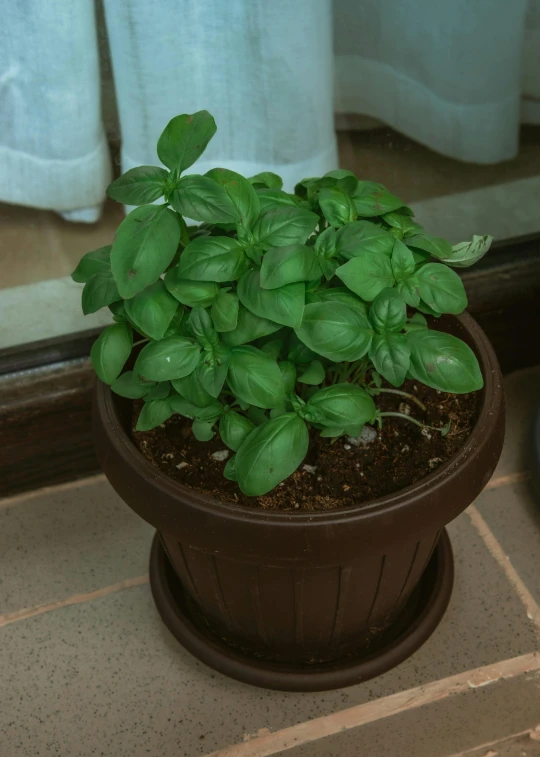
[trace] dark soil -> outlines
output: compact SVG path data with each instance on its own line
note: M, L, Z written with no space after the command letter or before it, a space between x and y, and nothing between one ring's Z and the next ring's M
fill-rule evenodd
M321 438L318 432L312 431L308 454L298 470L265 496L251 497L244 496L237 485L223 477L223 469L230 454L217 433L210 442L197 442L191 431L191 423L177 414L161 426L147 432L132 432L134 443L151 462L174 480L226 502L237 503L251 507L286 511L334 509L372 500L397 491L425 477L453 455L463 444L470 432L478 413L478 393L458 395L439 392L412 381L406 381L402 389L413 394L426 405L426 413L413 402L393 394L381 394L374 400L381 411L403 411L428 425L441 426L451 419L453 427L445 438L438 431L426 431L405 420L385 417L382 430L376 429L377 437L369 443L353 443L344 437L334 440ZM141 403L134 403L134 426L138 415Z

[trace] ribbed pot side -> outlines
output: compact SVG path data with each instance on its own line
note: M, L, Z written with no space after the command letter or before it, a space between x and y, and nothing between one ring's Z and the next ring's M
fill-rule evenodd
M195 608L214 632L243 651L274 660L294 663L337 659L371 642L393 621L409 600L436 546L442 529L474 500L494 472L502 447L504 432L504 398L500 368L486 336L469 314L444 317L431 325L460 337L476 352L485 380L478 419L466 443L453 457L421 481L384 498L334 511L300 512L271 512L223 503L174 482L157 469L136 449L129 437L132 403L114 395L106 385L97 381L93 415L94 435L98 458L112 486L133 510L157 528L175 571Z

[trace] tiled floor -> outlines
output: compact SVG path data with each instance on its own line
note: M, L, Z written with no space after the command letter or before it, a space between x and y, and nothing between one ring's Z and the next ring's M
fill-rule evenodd
M366 684L322 694L289 694L260 690L228 679L200 664L180 647L161 623L149 592L146 564L153 531L119 500L102 476L0 502L0 671L0 754L4 757L80 756L143 757L219 757L355 757L359 755L413 757L540 757L540 690L540 505L529 492L523 451L530 410L538 395L540 368L507 377L509 422L505 450L496 474L476 504L449 526L456 561L456 581L449 610L435 633L417 653L397 668Z

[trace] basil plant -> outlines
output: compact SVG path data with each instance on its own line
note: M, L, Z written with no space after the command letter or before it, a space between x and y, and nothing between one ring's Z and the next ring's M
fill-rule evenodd
M85 315L108 306L115 322L103 331L92 348L91 359L97 375L121 397L144 400L136 428L149 431L176 413L191 420L194 437L205 442L218 432L224 444L234 452L223 471L247 496L265 494L296 470L307 453L310 428L325 437L358 436L365 424L382 420L373 399L382 391L402 392L382 387L381 377L397 388L409 377L441 391L463 393L481 389L483 382L476 357L468 346L454 336L429 328L426 317L461 313L468 304L462 281L453 269L469 266L485 254L492 239L486 235L455 246L428 234L413 219L412 211L380 184L359 179L348 170L332 170L323 177L303 179L292 194L284 191L280 177L267 171L247 179L231 170L216 167L204 175L183 174L202 154L217 128L208 111L173 117L158 140L157 154L164 167L144 166L129 170L108 187L109 198L134 207L119 226L113 244L85 254L71 277L84 285L81 304Z

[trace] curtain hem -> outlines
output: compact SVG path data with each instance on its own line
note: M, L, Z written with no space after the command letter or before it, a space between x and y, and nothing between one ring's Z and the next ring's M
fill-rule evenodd
M468 105L446 101L419 82L381 62L354 55L341 55L335 59L336 83L335 110L340 113L360 113L379 119L404 134L445 155L463 161L482 164L495 163L513 158L517 154L519 142L519 128L520 98L518 94L502 101ZM369 86L362 86L362 82L369 82Z
M2 178L0 189L0 201L26 206L57 211L67 211L88 208L102 203L105 199L105 190L112 176L108 145L104 137L93 151L81 157L68 160L56 159L44 159L31 154L0 145L0 174Z

